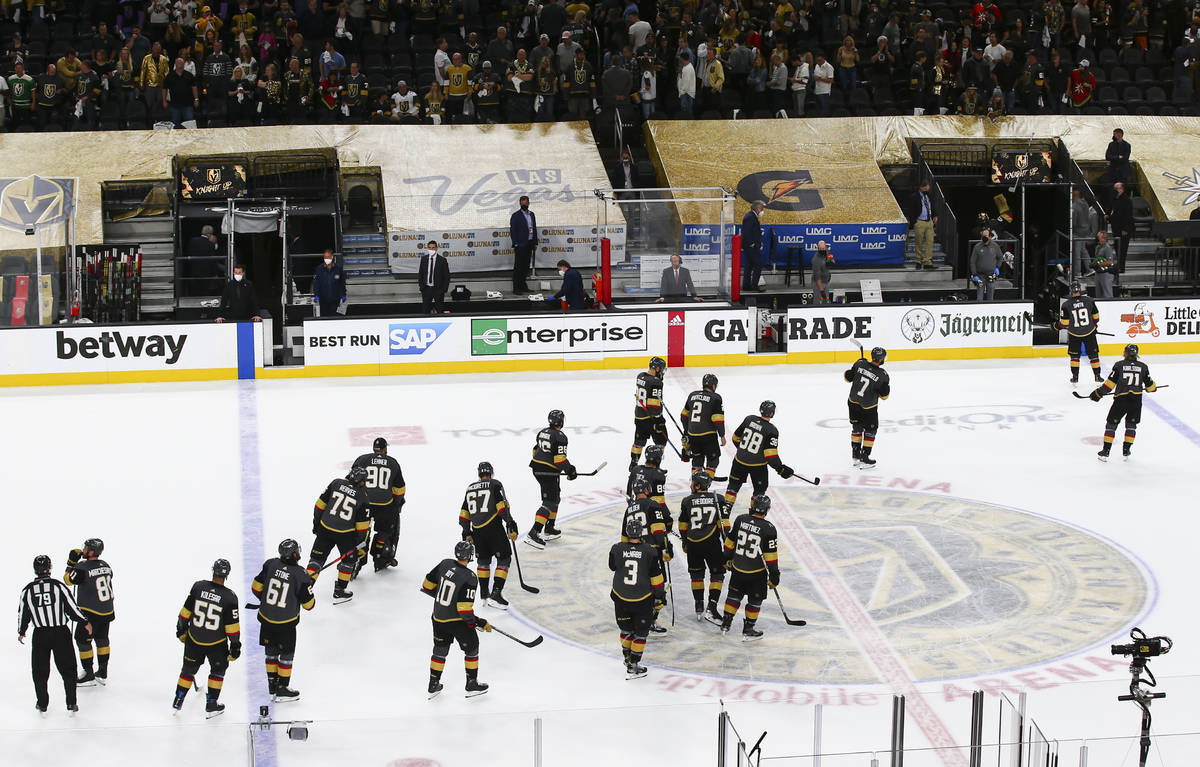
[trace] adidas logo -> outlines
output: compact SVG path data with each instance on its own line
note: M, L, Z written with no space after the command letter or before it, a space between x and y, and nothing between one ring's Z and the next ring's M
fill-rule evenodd
M668 322L669 327L676 327L683 326L685 323L682 315L674 315Z

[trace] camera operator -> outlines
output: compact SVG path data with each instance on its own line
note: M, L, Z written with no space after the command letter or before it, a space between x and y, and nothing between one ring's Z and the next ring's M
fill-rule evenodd
M999 275L999 270L1004 257L1000 248L994 241L994 232L990 227L984 227L980 233L981 240L973 248L970 259L971 282L975 285L977 300L982 301L986 300L990 301L995 300L995 282Z

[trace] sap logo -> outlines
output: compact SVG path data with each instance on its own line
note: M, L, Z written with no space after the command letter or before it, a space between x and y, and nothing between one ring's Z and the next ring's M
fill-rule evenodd
M806 236L828 236L832 235L832 227L811 227L806 230Z
M709 252L711 249L711 243L684 243L682 248L684 252Z
M730 341L747 343L746 320L736 319L727 320L716 319L708 322L704 329L704 336L709 341L715 342Z
M860 245L860 250L884 250L887 246L887 242L875 242L873 243L864 243Z
M861 234L866 235L874 235L887 234L887 227L881 226L867 226L861 228Z
M449 326L450 322L432 322L430 323L413 323L393 324L389 325L389 355L408 355L421 354L432 345Z
M783 245L799 245L804 243L804 235L783 235L776 237L776 243Z
M836 235L832 238L834 243L857 243L860 238L856 235Z
M888 236L888 242L907 242L907 234L900 233L902 234L892 234Z

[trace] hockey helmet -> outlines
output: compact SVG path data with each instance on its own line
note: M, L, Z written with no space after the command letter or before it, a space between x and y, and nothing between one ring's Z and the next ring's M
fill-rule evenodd
M655 356L649 361L649 369L656 371L660 376L665 371L667 364L662 358Z
M98 538L90 538L85 540L83 548L85 552L89 552L98 557L101 555L104 549L104 544L102 540Z
M881 347L873 347L870 356L872 363L881 364L886 360L887 354L886 350Z
M474 558L475 552L474 546L469 541L460 541L455 545L454 552L454 556L457 561L464 562L469 562Z
M1070 292L1073 294L1081 294L1083 291L1082 285L1077 281L1073 281L1070 286Z
M494 472L492 464L486 461L481 461L477 467L477 472L480 479L493 476Z
M293 563L298 561L301 555L300 546L296 540L291 538L283 540L279 545L278 550L279 558L284 561Z
M764 495L756 495L752 497L750 507L750 513L756 515L765 516L771 508L771 499Z
M373 451L377 453L387 453L388 443L384 437L380 436L373 441Z
M691 479L692 486L700 491L705 491L711 486L712 476L705 471L699 471L692 474Z
M661 463L663 456L663 450L661 446L657 445L650 445L644 449L644 459L647 464L653 464L656 466Z
M624 536L629 539L641 538L643 534L643 526L635 517L627 517L624 523Z
M1133 361L1137 359L1139 354L1139 348L1137 344L1131 344L1126 345L1124 349L1124 358L1129 361Z
M631 488L633 495L647 494L648 495L650 491L649 483L648 483L639 476L632 484Z
M703 375L702 382L702 388L713 391L716 390L718 383L718 379L716 375L710 373Z
M547 417L549 426L556 428L560 428L564 425L565 417L563 411L555 409L555 410L550 411Z
M367 479L367 473L364 467L353 467L346 476L346 479L353 484L357 485L364 484Z
M761 403L759 410L761 416L765 418L769 418L774 416L776 411L776 405L774 401L766 400Z
M39 576L47 576L51 573L52 565L50 556L42 554L35 557L33 561L33 569L35 574Z
M231 573L231 563L226 559L220 558L215 560L212 567L212 573L215 578L225 578Z

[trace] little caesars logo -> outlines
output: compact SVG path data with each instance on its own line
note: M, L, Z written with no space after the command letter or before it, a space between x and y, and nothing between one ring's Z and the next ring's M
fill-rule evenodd
M771 514L778 528L783 602L809 623L803 631L787 630L775 610L765 610L759 624L766 632L765 650L750 663L746 654L723 640L709 622L681 621L654 651L653 664L679 672L774 683L823 685L880 682L878 674L862 647L885 650L901 658L917 682L994 675L1070 657L1105 641L1136 623L1154 597L1151 582L1131 556L1110 542L1055 520L972 500L883 489L822 487L818 490L778 489ZM607 595L612 579L605 555L617 535L623 504L617 499L570 519L578 543L569 549L551 549L525 565L534 569L530 579L544 584L542 598L521 606L524 616L576 644L617 656L615 636L606 629L613 618ZM815 547L832 569L813 578L796 553ZM874 626L864 628L849 619L863 616Z
M631 315L599 321L593 318L563 318L471 319L471 346L472 356L576 353L630 351L645 351L647 347L646 315Z

